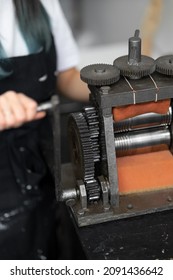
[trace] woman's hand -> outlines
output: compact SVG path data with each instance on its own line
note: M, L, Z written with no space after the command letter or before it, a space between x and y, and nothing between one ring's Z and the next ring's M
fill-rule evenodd
M1 131L5 129L11 128L15 128L20 126L26 122L43 118L45 116L45 112L41 112L37 113L37 102L34 100L21 93L17 93L13 91L8 91L0 95L0 129Z

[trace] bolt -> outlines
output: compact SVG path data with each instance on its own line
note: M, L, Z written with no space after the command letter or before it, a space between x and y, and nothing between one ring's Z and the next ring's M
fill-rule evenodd
M83 216L85 213L84 209L79 209L77 213L78 213L79 216Z
M168 195L167 200L168 202L172 202L172 198L169 196Z
M70 199L66 201L66 205L70 207L74 206L75 204L75 199Z
M95 72L99 74L101 74L107 71L105 70L107 69L95 69Z
M109 94L110 86L103 86L101 87L102 93L102 94L107 95L105 94Z
M109 204L105 204L107 205L104 205L104 211L108 211L110 209L110 205Z
M127 207L129 210L132 209L133 209L133 205L132 204L128 204Z

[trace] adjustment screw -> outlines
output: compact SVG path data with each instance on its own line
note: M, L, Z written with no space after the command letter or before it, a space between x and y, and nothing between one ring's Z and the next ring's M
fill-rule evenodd
M168 195L167 200L168 202L172 202L172 198L169 196Z
M133 205L132 204L128 204L127 207L129 210L132 209L133 209Z
M70 207L73 207L75 204L75 199L69 199L66 201L66 205Z
M102 94L106 95L109 94L110 86L102 86L101 88Z
M110 210L110 206L111 205L107 204L105 205L104 206L104 211L109 211Z
M77 212L79 216L83 216L85 213L84 209L81 209L77 211Z

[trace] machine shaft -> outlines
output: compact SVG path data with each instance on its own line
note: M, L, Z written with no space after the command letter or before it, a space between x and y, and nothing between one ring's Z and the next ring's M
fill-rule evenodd
M152 128L140 131L136 131L125 133L117 134L115 137L115 145L116 151L123 151L121 152L132 150L130 149L144 148L142 147L161 145L159 144L164 144L169 146L171 141L171 135L169 130L168 127L162 127L160 128Z
M133 65L137 65L140 61L141 63L141 39L139 37L139 30L136 30L134 36L130 38L129 39L129 49L128 62L131 66L131 64Z
M171 106L166 114L148 113L139 115L135 117L123 120L124 121L116 122L114 124L114 130L116 133L119 132L123 132L127 131L143 129L152 127L156 127L169 125L171 124L172 116L172 109Z

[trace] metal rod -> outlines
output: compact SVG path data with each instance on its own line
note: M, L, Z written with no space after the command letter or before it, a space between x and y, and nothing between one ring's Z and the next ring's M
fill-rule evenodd
M170 131L167 126L162 128L154 128L141 131L130 132L126 133L118 134L115 137L115 147L116 151L128 151L132 149L143 148L143 147L152 146L163 144L165 144L169 146L171 141L171 136Z
M58 97L57 99L54 95L54 98L49 101L41 103L37 106L37 112L46 111L53 109L53 107L59 104L59 102Z
M118 133L127 131L144 129L153 127L157 127L169 125L171 124L172 116L172 110L171 106L166 114L149 113L143 114L142 114L132 118L126 119L122 121L118 122L114 122L114 132Z
M134 37L129 38L129 46L128 63L131 65L137 65L140 61L141 63L141 40L139 36L139 30L136 30L134 36Z

